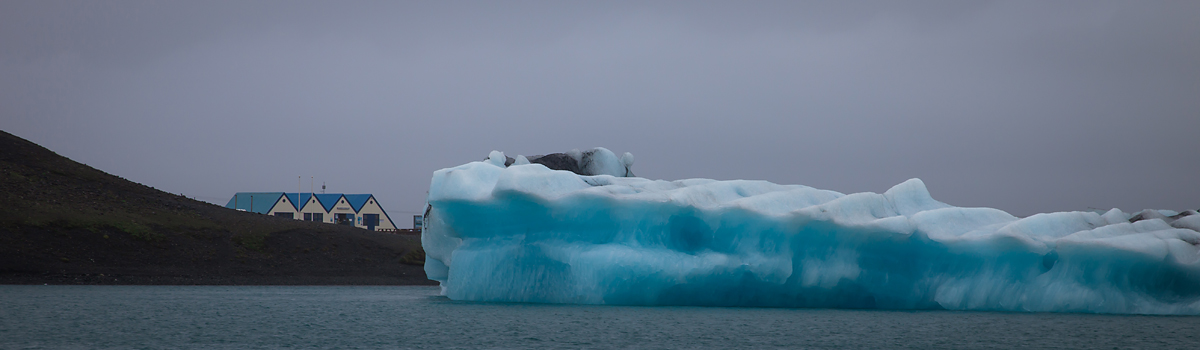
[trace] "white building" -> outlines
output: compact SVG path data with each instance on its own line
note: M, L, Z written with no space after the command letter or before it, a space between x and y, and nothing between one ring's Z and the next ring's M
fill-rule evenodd
M397 227L372 194L324 194L269 192L239 192L234 195L225 206L229 208L300 220L349 225L376 231L394 231Z

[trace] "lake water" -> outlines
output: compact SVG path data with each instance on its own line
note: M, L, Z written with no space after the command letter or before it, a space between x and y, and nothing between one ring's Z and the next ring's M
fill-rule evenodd
M0 285L0 349L146 349L441 348L839 348L1100 348L1191 349L1200 348L1200 317L1190 317L925 311L587 306L456 302L439 296L437 287L210 286L26 286Z

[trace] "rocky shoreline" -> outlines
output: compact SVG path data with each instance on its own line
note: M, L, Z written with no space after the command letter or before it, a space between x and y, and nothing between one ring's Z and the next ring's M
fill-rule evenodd
M165 192L108 174L58 155L42 147L8 133L0 132L0 221L0 284L293 285L431 285L437 282L426 280L423 268L424 256L419 236L371 231L351 226L302 221L238 211Z

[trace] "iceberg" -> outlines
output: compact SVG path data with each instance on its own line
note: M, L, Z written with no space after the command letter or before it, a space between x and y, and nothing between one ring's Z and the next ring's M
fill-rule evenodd
M799 185L783 185L762 181L692 179L669 181L632 177L632 154L619 157L605 148L573 152L553 156L509 158L494 150L487 159L433 172L422 235L427 277L440 283L442 294L453 300L593 304L977 310L1159 314L1200 314L1200 218L1194 210L1179 212L1161 210L1048 213L1019 218L997 209L955 207L933 199L921 179L910 179L884 192L846 194Z

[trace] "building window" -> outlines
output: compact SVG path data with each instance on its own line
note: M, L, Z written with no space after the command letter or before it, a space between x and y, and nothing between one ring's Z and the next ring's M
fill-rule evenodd
M294 219L294 213L288 212L275 212L273 215L277 217L282 217L290 219Z
M321 213L304 213L304 221L324 222L323 221L323 214Z

